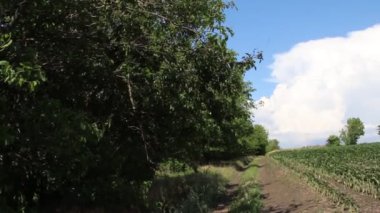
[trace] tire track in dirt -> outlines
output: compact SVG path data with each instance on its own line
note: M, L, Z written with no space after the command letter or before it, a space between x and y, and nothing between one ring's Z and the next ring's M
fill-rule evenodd
M213 212L214 213L228 213L230 209L230 206L235 197L238 192L239 187L242 173L241 171L237 171L237 172L234 177L226 186L226 194L223 200L219 203L217 207Z
M342 209L338 207L332 202L323 197L309 186L301 179L287 172L273 162L268 157L263 157L260 162L259 169L258 179L261 189L262 199L264 206L262 210L263 213L270 212L275 212L279 213L286 212L342 212Z

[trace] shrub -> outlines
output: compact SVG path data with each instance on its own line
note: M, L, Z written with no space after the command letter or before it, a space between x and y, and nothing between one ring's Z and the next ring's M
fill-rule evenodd
M327 144L325 145L330 146L339 146L340 144L340 140L338 136L334 135L330 135L327 140Z

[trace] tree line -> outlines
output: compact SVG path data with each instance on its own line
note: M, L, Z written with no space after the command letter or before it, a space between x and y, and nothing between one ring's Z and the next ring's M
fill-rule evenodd
M346 145L353 145L357 144L358 139L365 133L364 129L364 125L360 118L349 118L346 125L340 132L340 133L339 137L335 135L330 135L327 140L327 146L339 146L342 142Z
M195 169L201 163L212 159L234 157L247 154L262 154L269 150L278 148L278 140L268 143L266 130L252 124L250 109L255 107L251 95L253 87L243 79L245 73L263 59L261 53L248 54L239 60L236 53L227 47L227 41L233 32L224 25L225 17L224 10L234 6L222 0L172 0L166 1L130 0L126 1L82 0L2 0L0 4L0 209L15 211L35 209L40 212L45 208L61 206L118 206L141 209L145 209L144 194L160 163L173 159L186 163Z

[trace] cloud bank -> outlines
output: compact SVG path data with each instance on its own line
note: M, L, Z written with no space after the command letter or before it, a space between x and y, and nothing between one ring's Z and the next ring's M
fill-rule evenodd
M364 123L366 127L366 135L359 141L380 141L380 137L376 133L376 126L380 124L380 24L364 30L352 32L344 37L327 38L299 43L287 52L274 56L274 62L271 66L273 79L277 84L273 93L270 97L260 98L264 105L255 112L255 118L256 122L264 125L269 131L271 137L279 139L281 146L285 148L324 144L329 134L339 134L339 130L344 127L347 117L359 117Z

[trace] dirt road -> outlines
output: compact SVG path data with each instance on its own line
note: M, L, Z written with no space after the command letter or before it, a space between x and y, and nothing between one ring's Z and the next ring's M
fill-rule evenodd
M261 212L275 212L279 213L286 212L341 212L341 209L336 207L333 203L325 199L317 192L310 187L302 180L292 174L285 171L265 157L263 157L260 161L258 178L262 193L264 207Z

